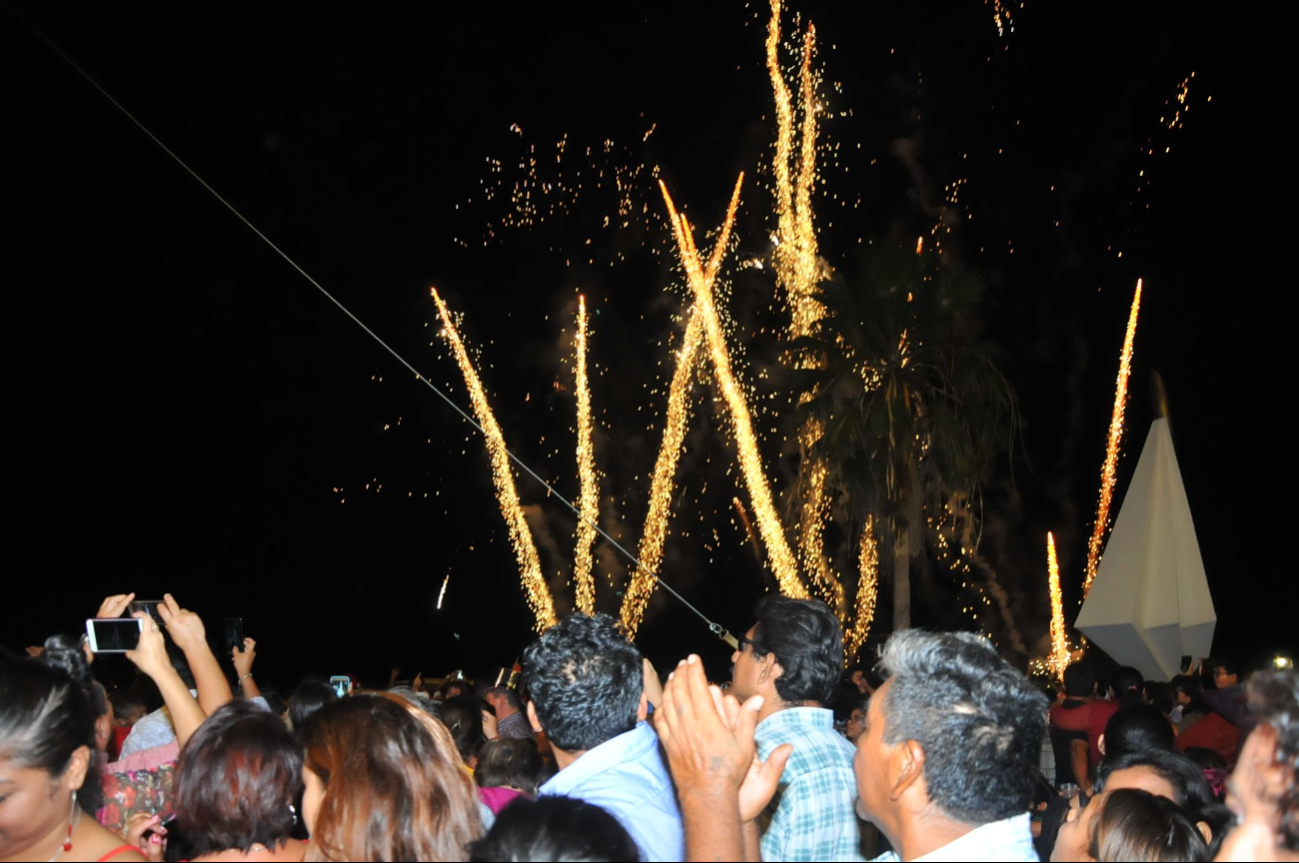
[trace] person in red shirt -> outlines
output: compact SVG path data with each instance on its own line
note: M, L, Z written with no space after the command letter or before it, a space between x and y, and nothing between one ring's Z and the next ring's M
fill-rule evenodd
M1051 726L1060 730L1086 732L1088 740L1089 766L1093 771L1102 758L1099 742L1109 720L1120 707L1130 703L1140 703L1143 678L1140 672L1130 667L1120 667L1111 675L1110 688L1111 701L1092 701L1077 707L1067 708L1061 705L1055 705L1050 709L1049 718Z

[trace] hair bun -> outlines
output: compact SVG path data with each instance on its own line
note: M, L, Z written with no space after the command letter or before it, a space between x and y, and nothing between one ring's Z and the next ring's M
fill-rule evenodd
M92 681L89 664L79 641L68 635L58 634L46 639L42 659L46 664L67 673L80 688L89 691Z

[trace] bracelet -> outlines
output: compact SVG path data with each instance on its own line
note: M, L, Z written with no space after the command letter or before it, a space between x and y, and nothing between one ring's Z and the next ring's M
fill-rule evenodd
M238 681L241 682L245 679L253 676L251 672L247 673L248 674L243 675L238 678Z

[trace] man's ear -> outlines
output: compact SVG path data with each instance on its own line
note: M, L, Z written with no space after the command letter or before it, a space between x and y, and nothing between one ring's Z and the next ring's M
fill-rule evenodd
M526 712L527 718L534 732L541 732L544 730L539 722L533 702L529 700L526 705Z
M777 660L774 653L771 653L762 659L762 669L759 675L759 682L764 684L768 682L774 683L779 677L783 675L783 668Z
M1105 742L1105 737L1104 733L1099 735L1097 743L1099 752L1103 757L1106 753Z
M637 723L642 722L646 720L648 716L648 699L646 693L642 691L639 701L637 712Z
M1212 844L1213 835L1209 824L1202 820L1196 822L1196 826L1205 842L1208 846Z
M888 772L890 801L898 801L913 788L919 789L927 800L927 792L923 777L923 769L925 761L925 752L918 742L911 740L906 740L897 745L890 754L887 767Z

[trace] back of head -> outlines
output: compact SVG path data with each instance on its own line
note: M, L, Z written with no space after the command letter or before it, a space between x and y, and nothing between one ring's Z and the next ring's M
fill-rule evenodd
M1093 664L1084 662L1075 662L1066 667L1063 678L1066 695L1075 698L1085 698L1094 695L1097 681L1096 671Z
M441 703L438 712L438 717L450 733L462 760L467 764L473 759L477 758L486 738L483 728L483 711L487 708L475 696L461 695L449 699Z
M1151 704L1138 703L1122 707L1109 719L1104 732L1105 756L1109 758L1152 749L1173 751L1175 736L1173 729L1166 716Z
M1278 805L1280 817L1279 831L1281 843L1290 851L1299 851L1299 672L1290 669L1282 671L1259 672L1251 676L1247 688L1250 709L1260 722L1271 726L1276 732L1276 760L1287 766L1286 788L1282 789Z
M1113 693L1116 700L1124 706L1143 702L1142 691L1144 680L1142 674L1137 669L1127 666L1123 666L1114 670L1110 677L1109 687Z
M925 750L923 773L930 799L953 819L976 825L1001 820L1028 810L1038 774L1039 749L1044 732L1047 700L1026 677L999 657L989 640L969 633L932 633L905 629L892 635L884 647L880 664L891 676L883 705L885 743L894 744L913 739Z
M759 602L756 612L757 623L754 628L755 652L759 657L774 654L783 671L775 683L777 693L783 701L794 703L810 701L826 704L841 673L843 658L842 630L838 620L828 606L820 600L797 600L772 594Z
M518 711L523 711L523 706L518 694L513 690L505 686L496 686L488 688L484 693L484 697L495 696L504 699L513 710Z
M255 842L270 848L290 837L296 821L291 805L301 787L302 756L297 740L273 714L247 701L231 701L214 712L188 740L179 760L175 812L188 854L195 856L235 849L248 853Z
M639 859L638 848L623 826L604 809L575 798L548 795L535 800L518 799L503 810L486 836L470 846L471 861L565 861L569 863L594 863L598 861L633 861Z
M1160 711L1163 715L1168 716L1172 711L1174 704L1171 684L1153 680L1145 682L1144 687L1145 697L1148 703Z
M542 727L552 745L564 751L585 751L635 727L643 686L643 667L641 655L624 635L615 619L605 614L587 615L574 612L548 630L524 651L524 685Z
M449 733L438 721L398 697L380 693L351 696L321 707L303 728L304 766L319 777L325 789L314 827L309 860L464 860L464 845L480 835L481 823L474 785L462 766Z
M73 640L55 636L46 642L43 656L39 659L5 660L0 664L0 756L12 759L17 766L42 770L54 778L62 776L76 751L83 745L93 752L95 741L95 719L104 710L95 711L95 696L84 655ZM91 758L91 769L77 797L82 809L93 815L101 797L100 780Z
M528 795L535 795L541 774L542 764L537 745L534 739L500 738L488 742L481 748L474 778L480 787L507 787L516 789Z
M288 706L289 726L296 731L303 728L310 716L322 707L338 699L338 695L332 687L325 683L317 681L309 681L300 684L290 697Z
M1120 789L1108 793L1103 802L1103 808L1094 822L1091 846L1091 858L1102 863L1113 861L1190 861L1208 859L1208 849L1199 831L1188 815L1175 802L1139 789Z
M1215 803L1214 794L1200 767L1184 755L1167 749L1144 749L1105 757L1098 767L1095 789L1098 793L1103 791L1111 775L1118 771L1141 767L1148 768L1167 782L1173 788L1176 802L1197 820L1203 819L1203 812Z

